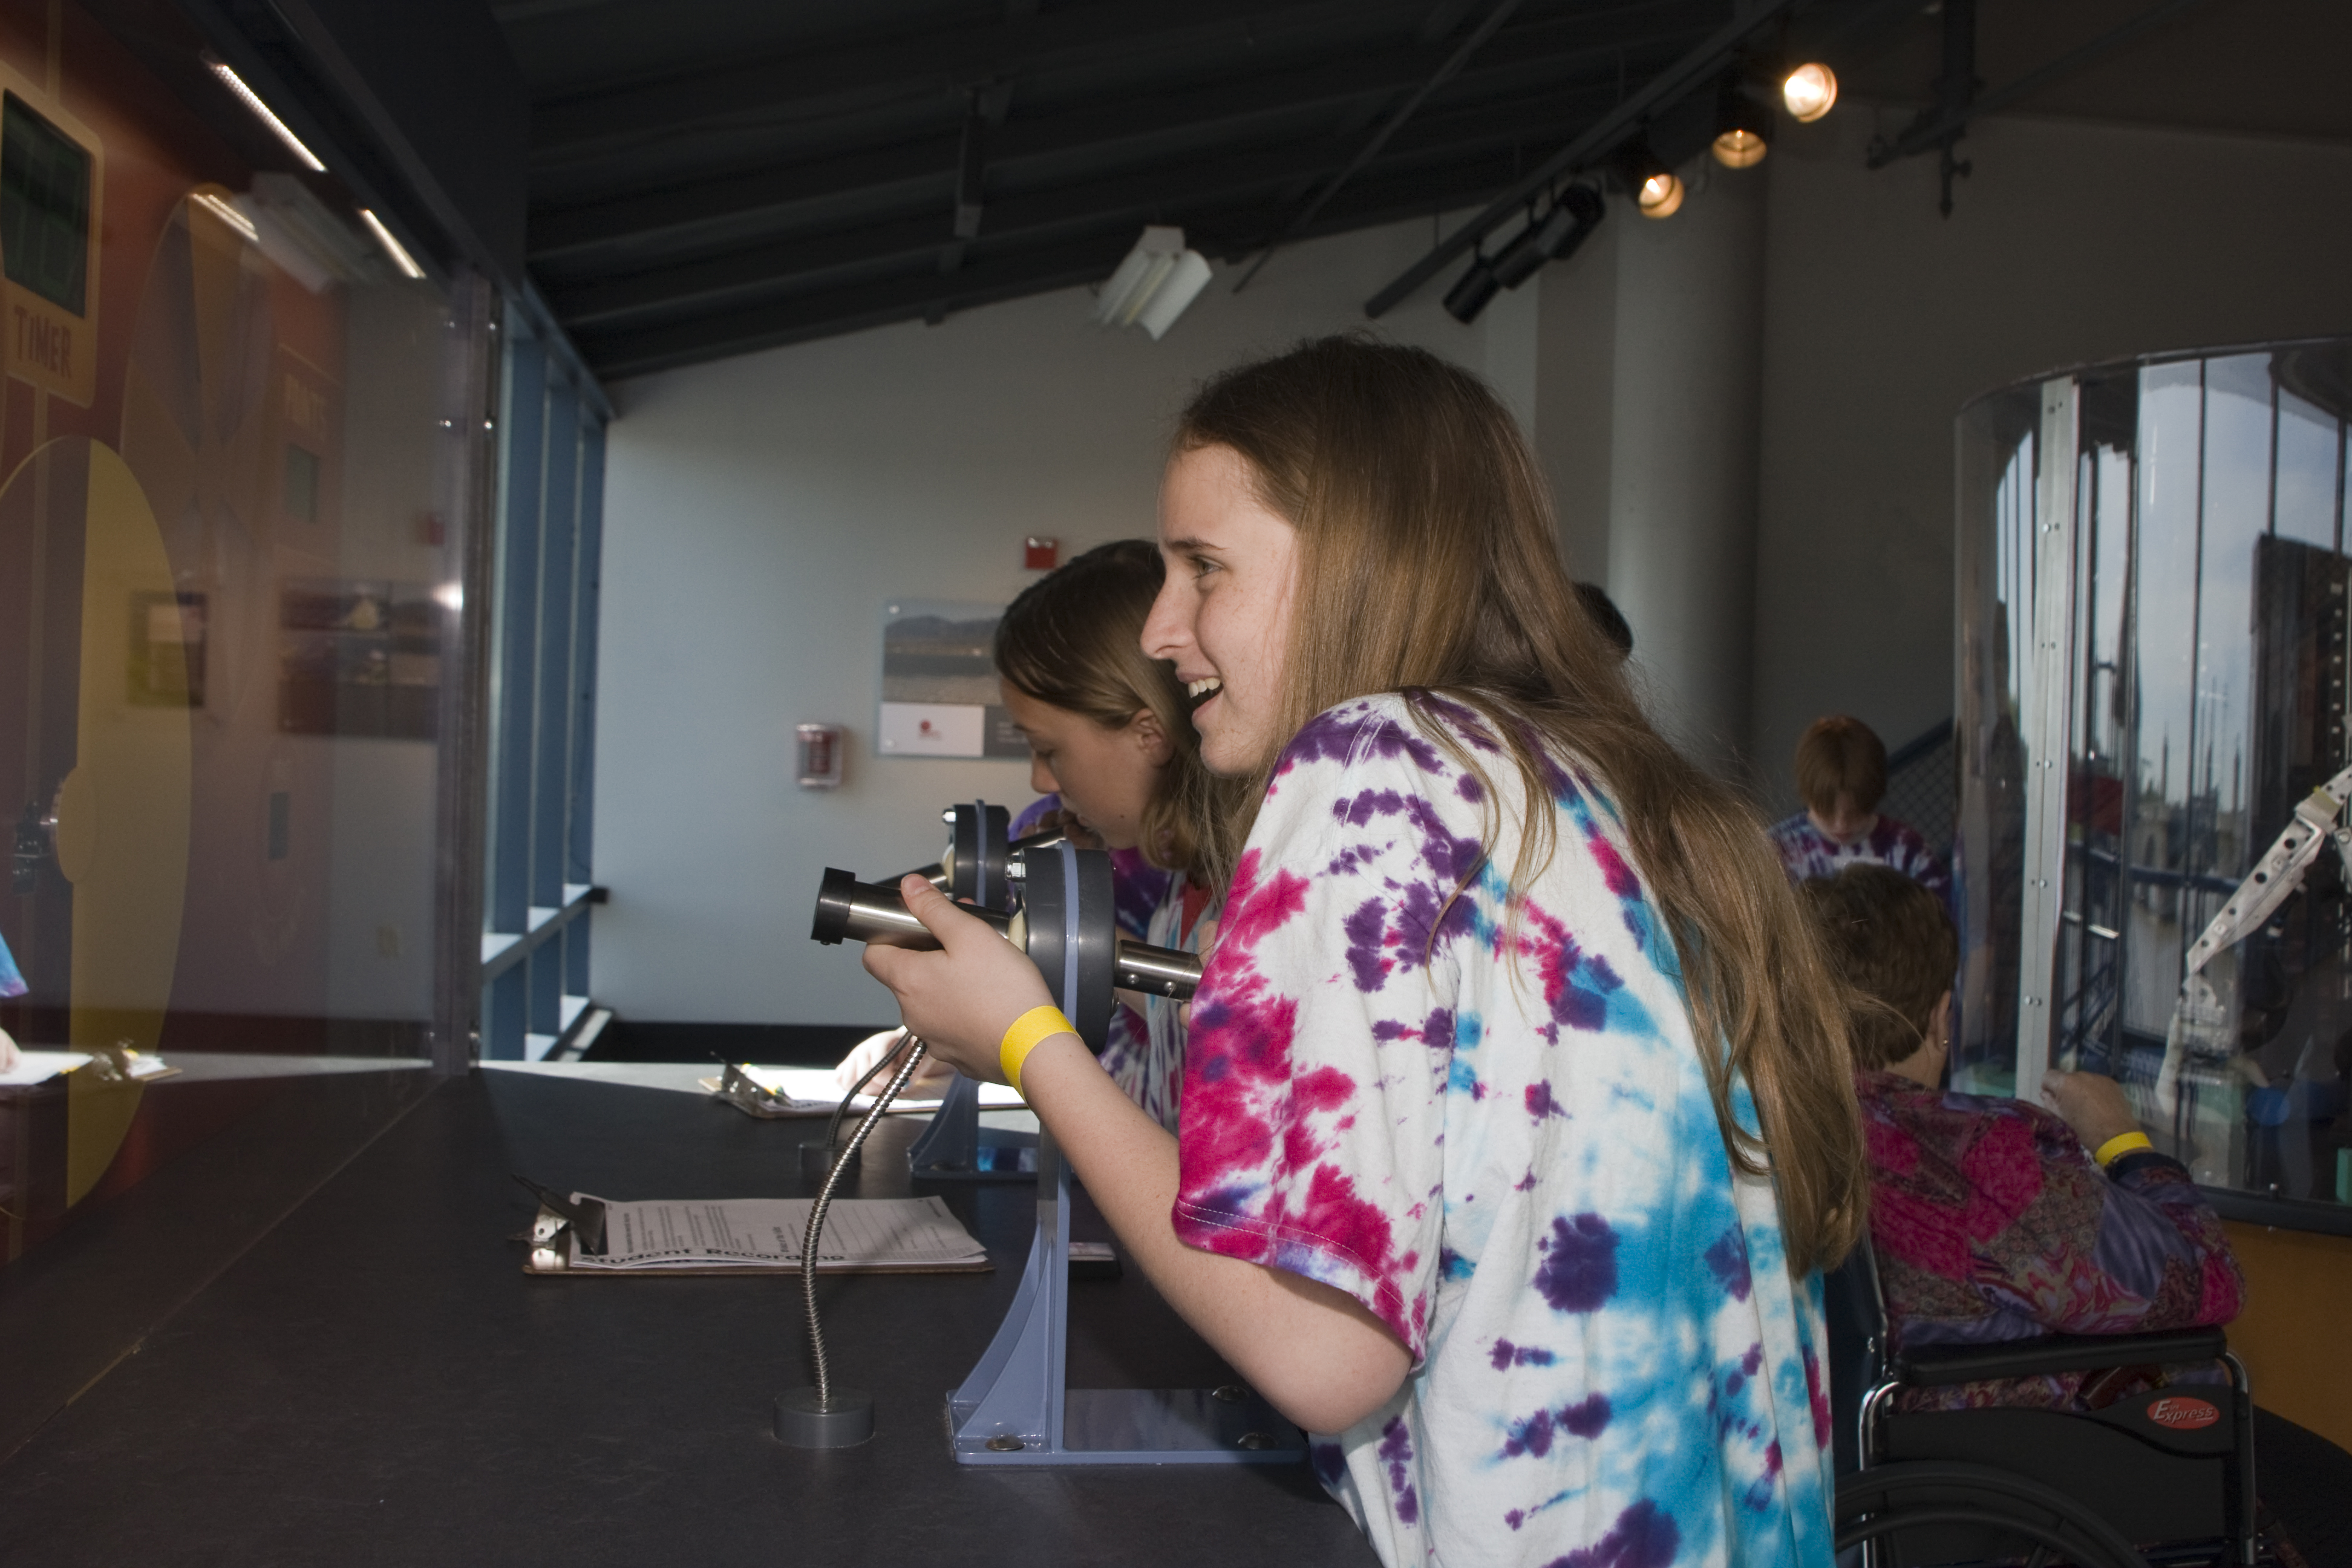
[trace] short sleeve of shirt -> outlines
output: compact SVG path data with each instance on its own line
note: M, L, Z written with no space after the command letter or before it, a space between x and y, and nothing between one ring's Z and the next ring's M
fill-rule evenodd
M1453 961L1432 939L1449 896L1479 864L1474 805L1466 837L1433 797L1453 783L1432 743L1377 710L1324 714L1286 750L1237 868L1216 945L1193 1003L1187 1056L1175 1231L1189 1245L1298 1273L1354 1296L1422 1359L1439 1266L1445 1085L1453 1041Z

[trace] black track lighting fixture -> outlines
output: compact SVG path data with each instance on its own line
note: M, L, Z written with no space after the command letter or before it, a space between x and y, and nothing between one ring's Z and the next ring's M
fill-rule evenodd
M1490 268L1502 288L1516 289L1546 263L1563 259L1574 251L1597 226L1607 210L1600 193L1587 185L1572 185L1561 192L1543 216L1531 218L1527 227L1496 257Z
M1474 252L1473 262L1444 297L1443 306L1448 314L1466 326L1473 322L1500 288L1493 266L1482 252Z
M1770 107L1753 95L1745 71L1735 71L1726 76L1718 90L1712 153L1717 163L1729 169L1746 169L1761 162L1768 153L1773 116Z
M1643 216L1658 219L1667 218L1679 210L1685 195L1684 184L1653 151L1645 136L1638 136L1621 146L1614 159L1617 171Z

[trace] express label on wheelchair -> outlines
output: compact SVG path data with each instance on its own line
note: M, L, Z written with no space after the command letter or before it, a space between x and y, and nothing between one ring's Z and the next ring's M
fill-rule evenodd
M2215 1405L2206 1400L2192 1397L2168 1396L2156 1401L2146 1408L2147 1419L2165 1427L2180 1431L2195 1430L2212 1426L2221 1419L2221 1411Z

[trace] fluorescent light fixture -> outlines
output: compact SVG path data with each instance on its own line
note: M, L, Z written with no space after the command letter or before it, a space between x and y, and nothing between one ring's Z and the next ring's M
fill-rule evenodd
M422 268L380 220L369 209L360 208L357 213L365 226L406 278L413 279L422 279L426 276Z
M1182 228L1171 226L1147 226L1139 241L1100 291L1092 317L1097 324L1113 327L1141 326L1156 342L1206 286L1212 275L1209 264L1198 252L1186 248Z
M226 62L207 56L204 61L216 78L311 172L325 173L326 166L243 80Z
M232 203L208 192L199 191L191 194L191 201L216 218L249 243L258 243L258 232L253 222Z

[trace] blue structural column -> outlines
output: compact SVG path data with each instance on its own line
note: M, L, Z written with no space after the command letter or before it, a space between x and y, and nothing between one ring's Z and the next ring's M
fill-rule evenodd
M531 894L530 831L536 715L532 676L537 638L546 405L544 353L538 344L519 338L509 343L507 370L492 698L494 716L487 931L518 937L527 931ZM529 1014L525 970L518 965L493 982L486 1008L484 1056L495 1059L520 1059Z
M568 847L565 817L571 778L572 661L576 586L574 576L580 443L577 392L563 381L551 381L547 389L534 701L537 710L530 837L530 903L548 910L562 908ZM560 1032L563 976L562 948L551 942L530 955L530 1031L549 1036Z
M571 754L566 879L582 885L593 882L593 792L597 655L600 617L602 510L604 462L604 430L599 422L582 422L578 484L575 618L572 637ZM584 919L576 921L566 941L566 990L573 995L590 994L590 922Z

